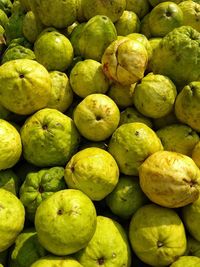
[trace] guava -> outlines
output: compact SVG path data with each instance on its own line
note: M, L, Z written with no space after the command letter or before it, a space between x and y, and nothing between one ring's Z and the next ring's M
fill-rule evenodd
M154 74L160 74L164 75L168 77L180 88L188 84L193 81L197 81L200 80L200 71L199 73L200 65L200 60L198 60L200 53L200 32L197 31L190 26L183 26L176 28L169 33L163 37L158 46L154 51L151 61L151 66Z
M147 204L138 209L131 219L129 229L129 238L132 248L135 253L143 262L152 266L167 266L173 262L179 257L183 255L186 249L186 236L184 226L179 216L174 210L162 207L155 204Z
M127 123L120 126L116 129L112 136L108 145L108 150L115 159L119 167L121 173L128 175L133 175L137 176L139 167L147 157L159 150L164 150L160 140L157 136L155 132L144 123L136 122L132 123Z
M71 257L61 257L51 256L47 256L40 259L33 263L30 267L61 267L59 266L66 267L83 267L80 263L73 258Z
M38 0L31 0L30 2L29 0L30 7L33 12L37 16L38 16L41 21L45 26L58 28L64 28L70 25L74 22L75 22L77 14L77 4L76 0L67 0L63 1L57 0L48 0L48 3L46 0L42 0L38 2Z
M187 248L185 254L187 256L195 256L200 258L200 241L198 241L190 236L189 234L187 237Z
M25 211L23 206L19 199L13 194L10 192L4 189L0 188L0 218L1 216L0 225L0 237L1 235L0 252L1 252L5 250L11 246L15 241L15 240L24 227L25 215Z
M119 126L126 123L131 123L138 122L146 124L148 127L152 128L153 126L152 121L148 118L143 115L136 110L135 107L128 107L122 111L120 115L120 119Z
M70 160L66 166L65 171L65 180L69 188L79 189L87 195L93 200L101 200L107 196L114 188L118 182L119 174L119 170L116 162L112 156L106 151L102 149L95 147L91 147L82 150L76 153Z
M9 0L0 0L0 9L4 11L8 16L11 14L12 4L13 3Z
M185 226L188 231L192 237L196 239L198 241L200 241L200 235L199 231L198 224L200 217L200 196L197 200L192 203L188 205L183 207L182 210L182 219Z
M152 36L157 37L162 37L164 36L175 28L179 27L183 25L183 13L180 7L175 3L169 1L165 1L165 2L160 3L153 8L149 14L149 25L151 33Z
M78 40L78 45L80 53L81 56L86 59L92 59L100 62L103 54L108 45L110 45L113 41L117 39L117 34L116 29L110 18L104 15L97 15L88 20L87 22L83 27L81 30L79 39ZM96 3L95 6L96 8Z
M34 44L34 51L36 58L37 61L41 64L45 66L48 71L55 70L60 71L64 71L68 68L72 61L73 57L73 48L68 38L66 37L62 34L57 31L52 31L48 32L46 28L44 33L42 32L38 37Z
M83 98L91 94L99 93L104 94L106 93L109 87L109 81L107 77L105 76L101 63L91 59L88 59L83 61L79 61L73 68L70 73L70 83L73 90L77 95Z
M125 36L134 32L139 32L140 30L140 21L137 15L137 14L132 11L125 10L121 16L115 23L115 27L117 31L117 35Z
M21 136L23 148L23 155L26 160L34 165L43 167L61 165L65 165L77 148L80 140L80 136L78 132L72 119L65 115L59 111L54 109L44 108L35 113L27 119L21 129Z
M142 18L149 12L150 8L149 1L147 0L126 0L126 10L132 11L136 13L140 19Z
M200 31L200 2L188 1L180 1L182 2L178 5L181 10L182 10L183 14L183 25L187 25L191 26L198 31Z
M38 236L39 241L43 247L53 254L58 255L68 255L76 252L80 250L86 246L93 236L96 228L96 211L93 202L89 198L89 197L82 192L78 190L72 189L65 189L57 192L42 202L37 209L35 217L35 225Z
M74 111L74 122L82 136L89 140L94 141L102 141L110 137L117 127L119 123L120 116L120 112L117 106L113 100L109 97L103 94L91 94L84 98L77 106Z
M127 219L131 217L141 206L145 205L148 201L147 197L145 195L142 191L139 184L139 180L136 177L121 175L117 184L113 191L106 197L106 202L108 206L114 214L115 214L122 218Z
M104 216L97 216L97 223L96 230L92 238L86 247L79 252L78 252L76 256L78 260L83 266L92 267L104 266L113 267L119 267L123 266L130 267L131 265L131 253L129 244L128 239L124 230L121 225L114 220Z
M3 10L0 9L0 24L4 29L5 27L8 22L8 18L6 14Z
M117 105L120 109L125 109L123 108L129 107L133 105L132 97L134 89L136 85L136 84L127 85L127 86L119 84L120 83L112 83L107 93L107 94Z
M103 69L108 78L123 85L130 85L134 83L143 78L145 70L147 66L148 60L148 54L145 47L139 42L125 37L112 42L106 49L102 57L102 61Z
M190 267L200 267L200 259L199 257L191 256L181 256L181 257L170 265L170 267L181 267L185 266Z
M169 151L158 151L147 158L141 165L139 171L140 185L143 191L147 196L150 200L159 205L170 208L175 208L182 207L191 203L198 199L200 192L200 171L192 159L189 157L180 153Z
M50 108L56 109L62 112L65 112L69 107L72 103L73 99L73 93L72 89L70 85L70 82L67 75L65 73L57 71L51 71L50 73L49 71L51 82L52 80L52 85L51 94L47 107Z
M10 253L10 257L9 266L12 267L25 267L29 266L37 260L46 255L47 255L47 251L42 247L38 240L37 234L34 228L26 228L25 230L18 235L12 248Z
M150 13L148 13L142 18L140 26L140 33L146 36L148 39L152 37L150 30L149 21L149 19Z
M12 169L8 169L6 170L1 170L0 173L0 188L2 188L9 191L15 195L19 194L18 193L19 179Z
M20 135L14 126L13 126L8 122L2 119L0 119L0 141L1 139L0 145L0 149L1 153L0 158L0 170L2 170L7 169L12 167L17 163L20 158L22 151L22 145Z
M1 63L3 64L8 61L19 59L26 59L35 60L35 56L34 52L30 49L19 45L20 46L15 46L6 50L2 56L2 58Z
M177 94L176 86L174 84L168 77L161 75L150 73L148 73L136 86L133 93L133 102L137 110L145 116L152 118L159 118L165 116L173 110L174 105Z
M149 42L149 41L146 36L140 33L139 33L133 32L135 33L128 34L126 37L130 38L131 40L135 40L141 43L142 44L143 44L147 51L148 55L148 60L150 60L152 55L152 48Z
M37 172L32 172L28 173L20 189L20 194L19 192L20 200L24 205L26 212L26 216L29 220L34 221L35 213L37 208L40 204L43 201L50 196L56 192L60 190L66 189L66 186L64 178L64 168L62 167L53 167L49 169L43 169Z
M28 11L25 15L23 22L22 29L24 37L30 42L33 43L35 42L37 38L44 28L44 26L39 19L32 11Z
M195 146L192 152L192 158L198 167L200 168L200 140Z
M178 95L176 99L175 106L175 112L176 116L181 122L186 124L198 132L200 131L199 111L200 105L200 81L195 81L197 82L192 82L185 86Z
M192 156L192 152L195 146L199 141L199 137L198 135L193 129L186 125L182 124L173 124L159 129L156 133L160 139L164 148L164 150L170 151L174 151L191 157Z
M28 115L46 106L49 100L52 86L50 77L48 72L42 65L37 62L33 60L27 59L18 59L9 61L0 66L0 101L3 106L9 110L15 113L23 115Z
M83 14L87 21L96 15L104 15L108 17L114 22L115 22L119 19L126 7L126 0L111 0L107 1L95 0L82 0L81 2Z
M69 35L69 39L73 47L75 57L76 56L80 56L81 54L80 50L79 39L81 35L83 29L86 23L87 22L83 22L83 23L78 24L73 30L70 36Z

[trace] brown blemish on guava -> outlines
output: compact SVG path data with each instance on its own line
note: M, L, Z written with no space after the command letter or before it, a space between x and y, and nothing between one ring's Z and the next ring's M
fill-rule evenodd
M99 260L98 258L98 263L99 265L103 265L104 263L104 258L102 256Z

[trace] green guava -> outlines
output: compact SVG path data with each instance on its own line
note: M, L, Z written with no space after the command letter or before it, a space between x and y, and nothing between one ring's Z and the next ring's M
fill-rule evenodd
M78 24L73 30L69 38L70 41L72 45L74 50L74 54L75 56L79 56L81 55L79 43L79 39L81 35L83 29L86 23L87 22L83 22L83 23Z
M105 50L113 41L117 39L117 34L116 29L110 18L104 15L97 15L93 17L82 27L78 41L78 45L80 53L81 56L86 59L92 59L100 62L103 54Z
M83 61L79 61L73 68L70 73L70 83L74 92L79 96L83 98L91 94L98 93L105 94L107 91L109 87L109 81L107 77L105 76L101 63L91 59L88 59Z
M48 32L46 28L44 33L42 32L37 39L34 44L34 51L36 58L37 61L41 64L45 66L48 71L55 70L61 71L65 71L68 68L72 61L73 57L73 48L68 38L66 37L62 34L57 31L52 31Z
M37 234L35 229L33 228L26 228L25 230L18 235L12 248L10 254L10 259L9 266L12 267L25 267L29 266L37 260L46 255L47 255L47 251L42 247L38 240Z
M134 90L133 95L133 102L138 111L145 116L152 118L159 118L164 116L171 112L173 109L177 93L176 87L172 81L168 77L161 75L149 73L137 84Z
M165 75L171 79L175 84L181 88L191 82L200 80L200 71L199 73L200 65L200 60L198 60L200 53L200 32L197 31L190 26L182 26L177 28L176 28L166 35L160 42L158 46L154 51L151 61L151 66L154 74L160 74Z
M200 215L200 196L197 200L190 204L182 208L182 219L184 224L190 235L198 241L200 241L200 235L198 223L199 223Z
M107 217L103 216L97 216L97 223L96 230L92 238L86 247L77 253L77 258L80 263L84 266L91 267L105 266L112 267L119 267L123 266L130 267L131 265L131 253L129 244L128 239L124 230L120 224L113 220Z
M2 58L1 63L3 64L8 61L19 59L26 59L35 60L35 56L34 52L30 49L19 45L20 46L15 46L11 48L8 47L2 56Z
M120 117L120 112L116 104L111 98L106 95L102 94L91 94L84 98L77 106L74 111L73 115L75 124L82 136L89 140L94 141L103 141L109 137L110 137L117 127L119 123Z
M135 253L143 262L152 266L167 266L173 262L179 257L183 255L186 249L186 238L184 226L180 218L174 210L166 208L153 204L145 205L138 209L131 219L129 229L129 239L131 243L132 248Z
M15 195L19 194L18 193L19 179L12 169L8 169L6 170L1 170L0 173L0 188L2 188L9 191Z
M35 217L35 225L38 236L39 241L43 247L53 254L58 255L68 255L74 253L78 251L86 246L93 236L96 228L96 211L93 202L82 192L78 190L70 189L65 189L57 192L42 202L37 209Z
M183 25L187 25L191 26L198 31L200 31L200 2L188 1L180 1L182 2L178 5L181 10L182 10L183 14Z
M0 0L0 9L4 11L8 16L10 16L13 3L12 5L12 2L9 0Z
M23 115L28 115L46 106L50 97L51 89L51 80L48 72L42 65L37 62L33 60L27 59L18 59L9 61L0 66L0 101L3 106L9 110L15 113Z
M50 27L61 28L61 29L66 27L70 25L74 22L75 22L77 14L77 4L76 0L67 0L63 1L57 0L51 0L45 1L47 0L42 0L38 2L38 0L31 0L30 2L29 0L30 7L33 12L37 16L38 16L42 23L47 26Z
M141 20L147 13L149 13L150 8L149 1L147 0L126 0L126 10L132 11L136 13Z
M90 197L90 199L98 201L106 197L114 188L118 182L119 174L119 170L116 162L112 156L106 151L102 149L95 147L91 147L82 150L75 154L70 160L66 166L65 171L65 180L69 188L79 189L80 190Z
M145 70L147 66L148 60L148 54L145 47L139 42L125 37L112 42L106 49L102 57L102 61L103 69L108 78L123 85L130 85L134 83L143 78Z
M19 199L13 194L10 192L4 189L0 188L0 218L1 216L0 225L0 233L1 239L0 248L0 252L4 251L12 245L19 234L22 230L24 226L25 215L25 211L23 206Z
M195 81L197 82L192 82L185 86L178 95L176 99L175 106L175 113L177 117L181 122L186 124L198 132L200 132L199 110L200 106L200 81Z
M195 256L200 258L200 241L198 241L190 236L189 234L187 237L187 248L185 254L187 256Z
M140 113L133 107L129 107L127 108L121 112L120 117L120 119L119 126L123 124L128 123L138 122L146 124L148 127L152 128L153 126L152 122L151 122L150 118L145 117L145 116Z
M147 158L142 164L139 169L140 185L143 191L147 196L150 200L159 205L170 208L175 208L182 207L191 203L198 199L200 192L200 171L192 159L189 157L180 153L169 151L158 151Z
M183 256L179 258L177 259L179 260L177 260L170 265L170 267L181 267L185 266L190 267L200 267L200 259L199 257L191 256Z
M84 17L88 20L97 15L104 15L108 17L114 22L115 22L119 19L126 7L126 0L110 0L106 1L98 0L82 0L81 3Z
M0 24L4 29L5 27L8 22L8 18L6 14L3 10L0 9Z
M115 27L117 31L117 35L125 36L134 32L139 32L140 30L140 21L137 15L137 14L132 11L129 11L125 10L121 16L115 23Z
M127 219L131 217L141 206L145 205L148 201L147 197L145 195L142 191L139 184L139 180L136 177L128 176L121 175L117 184L113 191L106 197L106 202L108 206L114 214L115 214L122 218Z
M0 141L1 139L0 145L0 149L1 153L0 158L0 170L2 170L7 169L12 167L17 163L20 158L22 151L22 147L20 135L14 126L13 126L8 122L4 120L0 119Z
M47 256L40 259L33 263L30 267L63 267L83 267L80 263L73 258L71 257L61 257L51 256Z
M112 136L108 145L108 150L115 159L119 167L121 173L128 175L133 175L137 176L139 167L147 157L159 150L164 150L160 140L157 136L155 132L144 123L136 122L132 123L127 123L122 125L116 129Z
M30 42L33 43L35 42L37 38L44 28L44 26L39 19L32 11L28 11L25 15L23 22L22 29L24 37Z
M156 133L160 139L164 148L164 150L170 151L174 151L191 157L192 156L192 152L195 146L199 141L199 137L198 135L193 129L186 125L180 124L173 124L159 129Z
M49 169L43 169L37 172L32 172L27 174L26 178L22 185L20 189L20 200L23 204L25 208L26 212L26 216L29 220L34 221L35 213L37 208L40 204L43 201L50 196L56 192L60 190L66 189L66 186L64 178L64 168L62 167L53 167Z
M66 74L62 72L56 71L51 71L50 74L49 72L52 83L52 86L50 99L47 105L48 108L51 108L56 109L62 112L65 112L73 102L73 93L72 89L70 85L70 82Z
M72 155L76 150L80 140L80 136L78 132L72 119L65 115L59 111L54 109L45 108L37 112L27 119L21 129L21 136L23 148L23 155L26 160L34 165L44 167L48 166L65 165Z

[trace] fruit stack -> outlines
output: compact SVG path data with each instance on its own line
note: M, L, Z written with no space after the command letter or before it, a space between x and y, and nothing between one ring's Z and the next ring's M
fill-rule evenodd
M0 0L0 266L7 267L142 267L147 266L200 267L200 98L200 0L172 1L148 0Z

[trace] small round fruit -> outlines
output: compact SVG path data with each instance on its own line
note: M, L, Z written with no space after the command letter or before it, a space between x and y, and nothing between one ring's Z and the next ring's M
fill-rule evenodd
M181 267L185 266L190 267L200 267L200 259L199 257L191 256L182 256L177 259L179 260L177 260L170 265L170 267Z

